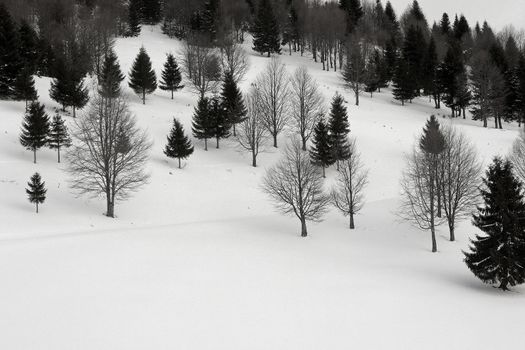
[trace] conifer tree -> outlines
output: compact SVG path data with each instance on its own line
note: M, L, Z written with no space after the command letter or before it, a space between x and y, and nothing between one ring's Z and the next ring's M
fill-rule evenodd
M167 91L171 91L171 99L175 98L174 97L174 91L184 88L184 85L181 85L182 77L177 63L172 53L167 55L167 59L164 65L164 68L161 74L161 81L159 87L163 90Z
M141 0L142 4L142 12L141 10L142 18L142 22L146 24L150 24L151 25L159 23L161 18L161 0Z
M507 291L509 286L514 286L525 282L525 205L523 195L522 185L512 172L512 164L508 161L496 157L489 168L483 181L485 187L480 191L484 201L484 206L478 207L478 213L473 216L473 224L485 233L477 236L471 243L470 252L465 252L465 262L474 275L485 283L499 283L499 288Z
M71 88L70 77L70 73L63 57L56 57L54 64L54 76L51 85L50 92L50 96L53 100L62 105L62 110L65 111L68 104L70 100L69 95Z
M73 109L73 117L76 118L76 110L84 107L88 103L89 99L89 93L87 87L84 86L84 78L79 76L72 78L71 85L71 91L69 94L69 104Z
M44 106L37 102L33 102L26 113L22 127L22 131L20 137L20 143L28 150L33 151L34 157L34 163L36 163L36 151L46 145L49 131L49 119L44 110Z
M19 45L18 34L13 20L10 14L4 4L0 2L0 99L10 98L13 94L15 82L21 67L18 52Z
M311 160L314 165L322 167L323 171L323 177L326 177L325 173L325 169L334 163L334 153L332 149L331 139L329 133L328 129L328 125L321 119L314 128L313 137L312 141L313 145L309 151Z
M35 173L30 179L30 182L28 182L28 188L26 188L26 192L28 196L29 202L36 204L36 213L38 213L39 208L39 204L44 203L46 196L47 190L45 187L45 182L43 182L39 173Z
M34 29L29 24L26 20L22 20L19 27L18 31L19 39L19 46L18 50L21 64L33 74L36 73L39 59L39 56L43 54L39 50L38 44L39 39Z
M141 21L142 9L141 4L142 6L142 0L129 0L128 17L128 36L134 37L139 35L141 30L141 26L140 25Z
M281 54L279 28L273 9L271 0L260 0L257 9L252 29L253 37L253 49L261 54L267 53L268 57L273 53Z
M49 148L57 150L58 162L59 164L61 160L60 152L62 148L67 148L71 146L71 139L68 132L67 127L64 122L64 121L58 113L56 113L51 123L48 139L47 143Z
M184 132L183 126L178 120L174 118L173 122L173 126L167 138L168 143L167 144L164 151L165 155L171 158L178 158L178 164L179 170L181 167L181 159L186 159L193 153L194 149L190 141Z
M438 79L438 58L437 54L435 41L433 37L432 37L429 43L426 54L424 60L423 69L425 73L425 78L423 84L424 93L429 96L433 97L435 102L435 107L440 109L440 103L441 93L439 88Z
M26 109L28 108L28 102L36 100L38 97L37 92L35 88L35 82L32 74L30 68L26 65L20 72L15 82L14 89L14 95L15 99L25 101Z
M375 60L375 52L372 57L367 63L365 67L364 77L364 81L365 85L364 91L370 93L370 97L373 97L373 93L379 89L379 83L380 85L379 78L380 80L379 71L380 67L377 66L378 61Z
M220 102L217 98L213 98L210 104L209 110L213 136L216 138L216 148L219 149L219 143L220 139L224 138L228 138L230 135L230 131L231 125L228 118L226 111L223 107Z
M349 135L350 129L348 119L347 110L344 104L344 99L340 94L336 93L332 100L330 114L328 124L328 128L330 137L330 141L333 153L333 161L339 162L348 158L349 154L348 133Z
M213 124L211 119L210 106L210 102L206 97L202 97L199 101L192 118L192 132L194 137L198 139L204 139L205 143L205 151L208 151L207 144L207 140L214 136Z
M393 35L386 43L383 55L385 60L386 80L389 81L393 79L397 66L398 54L397 49L396 40Z
M360 19L363 17L364 13L360 0L339 0L339 5L341 9L345 11L346 16L347 20L347 25L346 32L347 34L352 33L358 24Z
M459 45L455 43L449 46L443 62L440 67L439 74L440 83L443 89L443 101L447 107L451 108L452 116L454 118L457 106L458 97L461 87L460 82L458 78L460 75L465 73L465 68L462 59Z
M420 90L423 87L426 74L423 69L424 60L427 50L427 46L423 31L423 29L419 26L410 25L405 38L402 50L402 56L407 65L408 71L411 78L414 91L414 97L419 96Z
M414 99L415 86L413 77L410 75L410 71L407 62L403 59L398 59L397 65L393 79L393 95L395 99L400 101L404 107L405 102Z
M121 71L117 56L111 48L105 57L99 79L98 83L99 85L99 92L103 97L110 98L115 98L120 95L121 89L120 85L125 77Z
M224 78L221 95L221 103L224 110L227 115L229 123L233 128L233 136L236 136L236 125L244 121L247 111L242 94L232 74L229 71L225 73Z
M149 94L155 91L157 87L156 75L152 67L151 60L143 46L141 48L133 64L131 72L129 74L129 87L133 89L135 93L142 95L143 104L145 104L146 94Z

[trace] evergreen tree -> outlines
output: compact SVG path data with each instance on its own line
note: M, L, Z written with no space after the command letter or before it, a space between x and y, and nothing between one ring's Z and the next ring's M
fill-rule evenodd
M436 46L435 41L432 36L428 46L423 65L423 70L425 73L425 78L423 84L424 93L429 96L433 97L435 102L435 107L440 109L440 102L441 92L439 88L438 79L438 59Z
M178 158L178 167L181 168L181 159L186 159L193 153L194 149L190 141L184 132L182 124L175 118L173 121L173 126L167 138L168 143L167 144L164 151L165 155L171 158Z
M213 98L210 104L209 112L212 129L211 130L213 135L216 139L216 148L219 149L219 142L221 138L228 138L230 135L230 131L231 125L226 111L223 107L220 102L217 98Z
M440 29L442 34L447 36L448 35L449 35L451 30L451 26L449 17L447 13L443 13L442 18L439 25L440 25Z
M89 100L89 93L88 89L84 85L84 78L79 76L75 77L73 74L73 78L71 82L71 90L69 94L69 104L73 109L73 117L76 118L76 109L82 109L86 105Z
M132 37L139 36L141 29L140 22L141 24L142 4L142 0L129 0L128 17L128 31L127 35Z
M35 101L38 97L37 92L35 88L35 82L30 68L27 66L22 69L17 77L14 87L14 95L15 99L20 100L24 100L26 105L26 110L28 107L28 101Z
M66 126L64 121L58 113L56 113L52 120L49 132L47 143L49 148L57 150L58 158L58 164L61 161L60 152L63 147L67 148L71 146L71 140Z
M174 56L171 53L167 55L167 59L164 65L164 68L161 75L160 89L167 91L171 91L171 99L175 98L174 97L174 92L185 87L181 83L182 79L180 71Z
M272 4L270 0L260 0L255 17L252 29L253 37L253 50L262 54L267 53L268 57L270 57L271 53L281 53L280 43L279 26L273 10Z
M98 83L99 85L99 92L103 97L110 98L114 98L120 95L121 89L120 85L125 77L121 71L117 56L111 48L105 57L99 79Z
M37 72L38 61L41 54L38 45L39 45L38 40L39 41L38 37L35 31L29 24L26 20L22 20L20 26L18 30L19 38L19 48L18 48L21 64L33 74Z
M65 111L66 107L69 106L70 99L71 85L71 79L69 70L63 57L56 57L54 64L54 77L51 83L50 96L53 100L62 105L62 110Z
M395 37L392 36L385 46L384 53L386 76L387 81L391 81L393 78L396 71L397 65L398 55L396 41Z
M201 14L201 19L200 30L208 36L210 44L216 41L218 36L220 15L219 11L220 7L220 0L207 0L204 4L203 10Z
M415 82L413 78L410 74L408 63L403 59L398 59L397 65L395 73L393 79L393 95L396 100L400 100L404 107L405 101L413 100L415 92Z
M489 168L483 181L485 187L480 191L484 201L484 207L478 207L478 213L473 216L473 224L486 234L477 236L471 243L470 252L465 252L465 261L469 269L481 280L485 283L500 283L499 288L507 291L509 286L514 286L525 282L525 205L523 195L522 186L518 179L512 174L512 166L510 162L495 157L493 164Z
M363 17L364 13L360 0L339 0L339 5L341 9L345 11L347 23L346 33L348 34L352 33L357 26L359 22L359 20Z
M205 143L205 151L208 151L207 144L207 140L214 136L213 123L211 119L210 104L209 100L205 97L202 97L199 101L192 118L192 132L194 137L198 139L204 139Z
M152 67L151 60L143 46L141 48L133 64L131 72L129 74L129 87L133 89L135 93L142 95L143 104L145 104L146 94L149 94L155 91L157 87L156 75Z
M322 167L323 171L323 177L325 177L325 169L334 163L334 153L332 149L331 140L328 130L328 125L321 119L314 128L313 137L312 141L313 145L310 150L310 156L311 160L314 165Z
M44 106L37 102L33 102L26 113L22 127L22 132L20 136L20 143L28 150L33 151L34 157L34 163L36 163L36 151L46 145L49 132L49 119L44 110Z
M236 125L244 121L246 116L247 112L242 94L232 74L229 71L225 73L224 78L221 95L221 102L227 116L229 124L233 127L233 136L236 136Z
M427 44L422 29L418 26L411 25L408 30L403 46L402 53L403 60L406 61L409 73L413 82L414 90L414 96L419 96L420 90L423 87L426 73L423 69L424 60L427 50Z
M142 4L141 18L143 23L152 25L160 22L161 18L161 0L141 0Z
M443 89L443 102L452 110L452 117L455 117L455 113L457 106L458 97L461 87L459 83L458 77L465 72L460 50L458 43L454 44L451 44L448 49L445 57L440 69L440 83Z
M12 97L14 90L15 81L21 69L21 64L18 52L19 45L18 34L13 20L10 14L4 4L0 2L0 99L3 99Z
M333 161L339 161L347 159L349 156L349 150L348 135L350 131L347 110L345 106L343 97L337 93L333 98L331 105L330 115L329 116L328 127L333 154Z
M45 182L43 182L39 173L35 173L30 179L30 182L28 182L28 187L26 191L30 202L36 204L36 213L38 213L39 204L44 203L46 196L47 189L45 189Z

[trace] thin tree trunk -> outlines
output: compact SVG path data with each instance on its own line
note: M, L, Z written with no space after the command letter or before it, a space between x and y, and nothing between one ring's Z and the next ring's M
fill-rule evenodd
M434 224L432 223L431 231L432 239L432 252L437 252L437 245L435 231Z
M301 236L303 237L307 237L307 231L306 220L305 218L301 218Z
M32 150L34 151L34 162L36 165L36 149Z
M205 151L208 151L207 142L207 138L204 139L205 143Z
M114 218L114 203L111 199L111 195L110 194L106 194L107 204L107 211L106 216L109 217Z
M218 136L216 139L216 148L219 149L219 142L220 138Z
M171 98L173 101L174 97L174 91L175 90L171 89Z
M352 213L350 213L349 226L350 229L355 229L354 218L354 214Z
M253 150L252 152L252 166L255 167L257 166L256 159L257 156L255 152Z
M39 211L38 202L36 202L36 213L40 212Z
M143 89L143 105L145 105L145 89Z
M58 162L59 164L61 160L60 155L60 147L59 145L57 149L58 155Z
M273 147L277 148L278 147L277 144L277 134L274 134L273 136L274 144L273 142Z
M178 158L178 167L180 170L181 166L181 158Z

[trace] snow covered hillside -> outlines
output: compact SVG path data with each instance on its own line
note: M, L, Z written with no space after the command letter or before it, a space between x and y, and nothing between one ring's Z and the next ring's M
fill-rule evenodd
M37 165L18 141L25 103L0 101L0 349L349 349L489 349L497 347L522 348L524 286L506 294L483 284L464 266L462 250L468 246L468 238L476 232L468 220L457 229L457 242L448 242L446 227L439 228L437 255L430 253L430 235L399 221L395 214L399 198L399 181L406 155L430 114L439 113L440 123L451 123L424 98L404 107L392 99L390 90L362 98L360 107L353 106L353 95L344 89L339 73L324 71L308 57L288 56L287 51L281 57L290 72L305 64L326 96L326 107L337 90L348 100L351 130L370 175L365 207L356 220L356 231L347 230L347 219L332 209L321 224L309 224L309 238L299 238L299 221L278 214L259 186L266 168L278 161L281 151L269 147L258 161L259 167L252 168L250 155L241 151L233 138L221 143L221 148L204 151L203 143L194 139L195 152L181 170L162 153L174 117L181 119L188 134L197 97L185 88L171 100L169 92L158 90L147 98L146 105L125 85L132 109L154 143L149 163L150 183L127 202L116 203L116 220L103 216L105 200L78 197L70 190L64 164L57 164L54 150L39 150ZM167 52L180 53L180 42L162 35L158 27L144 26L140 37L118 39L115 47L123 72L127 73L142 44L151 56L158 78ZM453 119L475 144L485 166L495 154L506 154L517 134L517 127L506 125L504 130L484 129L476 121ZM26 181L37 170L48 187L48 197L37 215L25 195ZM251 67L242 86L246 90L269 60L248 50ZM59 106L49 98L50 79L37 79L39 95L50 116ZM335 169L328 170L327 185L334 179ZM290 137L283 135L281 145Z

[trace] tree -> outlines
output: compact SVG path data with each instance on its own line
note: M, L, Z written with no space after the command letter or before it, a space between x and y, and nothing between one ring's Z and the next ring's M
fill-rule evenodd
M328 125L331 145L333 153L333 161L337 162L339 169L339 162L348 158L350 154L350 152L348 141L348 135L350 131L347 110L344 104L344 98L338 93L336 93L332 100Z
M522 183L525 183L525 131L522 130L516 140L514 141L509 159L512 162L514 174L519 178Z
M146 94L150 94L156 90L157 86L156 76L155 72L152 68L151 60L143 46L141 48L132 66L132 68L129 74L130 81L129 82L129 87L133 89L135 93L142 95L143 104L145 104Z
M80 109L84 107L88 103L89 99L89 93L88 89L84 85L84 81L83 77L74 78L71 83L72 89L69 96L69 105L73 107L73 117L76 118L76 109Z
M57 112L53 118L50 128L47 143L48 147L52 149L56 149L58 156L58 164L61 160L60 153L61 148L67 148L71 146L71 139L68 132L67 127L64 122L64 121Z
M279 28L273 9L271 0L259 0L259 4L256 13L253 26L251 30L253 34L253 50L262 54L267 53L268 57L273 53L281 54Z
M302 143L303 150L307 151L307 142L310 138L314 128L323 112L323 98L318 89L318 84L308 72L307 67L298 67L291 80L291 92L292 96L291 101L291 106L292 116L295 123L295 127L299 133Z
M314 165L322 167L323 177L326 177L325 173L325 169L331 165L335 162L334 157L334 153L332 149L332 141L329 134L328 125L321 118L317 123L314 129L313 133L313 137L312 141L313 145L310 149L310 156L311 160Z
M294 139L287 147L281 160L278 164L268 170L263 180L262 188L264 192L270 196L278 210L284 214L291 214L296 216L301 222L301 237L307 237L307 230L306 221L312 221L317 222L322 220L324 214L330 201L330 196L323 192L323 178L321 173L317 167L311 163L307 152L302 151L302 147L301 143L298 139Z
M359 95L362 88L362 85L365 80L366 70L366 64L370 55L370 49L369 44L364 41L360 41L360 36L353 34L351 37L347 45L347 61L344 69L342 73L343 78L347 85L354 92L355 98L355 105L359 107Z
M134 37L139 35L141 30L140 21L141 23L141 13L142 9L141 8L142 0L129 0L128 17L128 36Z
M161 75L161 83L159 87L163 90L167 91L171 91L171 100L174 96L174 91L181 89L185 86L181 84L182 77L178 66L173 54L167 54L167 59L164 65L164 68Z
M113 50L109 50L109 52L105 55L103 64L98 83L99 85L99 92L103 97L110 98L115 98L120 95L121 89L120 85L125 77L122 73L119 65L117 56Z
M20 70L20 59L18 53L18 49L19 45L18 40L18 35L15 24L10 14L4 4L0 2L0 98L4 99L12 96L15 82Z
M30 178L30 182L27 182L28 188L26 188L26 192L28 196L30 202L35 204L36 208L36 213L38 213L39 204L44 203L46 196L47 190L45 187L45 182L43 182L39 173L37 172Z
M433 37L431 37L424 60L423 65L423 69L426 74L424 78L423 85L424 93L429 96L434 98L435 106L436 110L440 108L441 93L438 82L438 58L436 45L435 41Z
M233 75L233 80L238 84L244 77L247 72L249 67L249 63L248 58L245 51L241 45L229 35L224 41L221 47L222 59L222 69L224 72L228 72Z
M213 123L211 118L211 114L210 109L211 108L209 100L203 96L199 101L192 118L192 130L193 136L199 139L204 139L205 143L205 151L208 151L207 144L207 139L214 137Z
M485 283L500 283L499 288L507 291L509 286L514 286L525 282L525 227L524 223L525 211L525 204L523 198L522 184L512 175L512 166L510 162L496 157L489 168L483 181L485 187L480 191L484 201L484 207L478 207L478 213L473 216L473 224L482 231L485 235L476 235L475 239L471 240L470 252L465 252L465 262L474 275Z
M449 46L443 62L440 67L440 83L443 88L443 101L447 107L451 108L452 117L455 117L455 112L457 107L458 96L461 89L459 77L464 74L465 70L460 49L458 44L454 44Z
M25 67L32 74L36 73L38 67L40 56L44 54L39 51L38 43L39 39L37 33L27 21L23 19L20 24L18 31L19 41L19 45L18 52L21 62L22 67Z
M252 154L252 166L257 167L257 157L259 153L263 151L264 145L269 135L267 128L265 127L263 114L262 99L260 91L253 87L247 98L247 111L246 116L240 124L239 132L237 137L240 147L241 147Z
M355 140L352 140L349 144L350 156L344 160L338 170L338 176L337 181L331 193L332 202L336 208L349 218L349 229L355 229L354 215L360 211L364 204L364 199L363 192L368 182L368 171L364 169L361 161L359 152L357 150Z
M161 0L142 0L142 21L147 24L153 25L158 23L161 19Z
M33 102L26 113L22 127L22 131L20 137L20 143L28 150L33 151L34 157L34 163L36 163L36 151L46 145L49 131L49 119L44 110L44 106L37 102Z
M50 94L51 98L62 105L62 108L65 112L65 108L69 106L73 107L73 116L76 117L76 110L84 107L89 100L89 94L87 89L84 85L84 76L77 66L75 68L75 62L68 62L62 56L55 61L55 71L54 78L51 83Z
M347 24L346 33L352 33L358 24L359 20L363 17L364 13L360 0L339 0L339 5L341 9L345 11L347 19Z
M178 164L179 170L181 167L181 159L186 159L193 153L194 149L190 141L184 132L183 126L178 120L174 118L173 122L173 126L167 138L168 142L163 153L167 156L171 158L178 158Z
M415 86L414 81L411 76L409 69L408 64L402 57L397 62L393 79L393 95L396 100L400 100L404 107L405 101L413 100L414 96Z
M26 109L28 108L28 101L35 101L38 97L37 92L35 88L35 82L32 74L28 67L22 68L15 81L14 86L14 91L13 91L15 99L25 101Z
M210 119L212 136L216 138L216 148L219 149L219 142L221 138L227 138L231 135L230 133L231 125L228 118L226 111L222 106L220 102L217 98L213 98L210 103L209 108L209 115Z
M221 68L220 59L216 54L214 49L195 39L188 39L185 44L182 55L184 58L184 66L186 75L193 91L197 93L201 99L208 93L216 92L221 80L222 75Z
M236 124L242 123L244 121L247 112L244 103L243 97L235 81L232 73L228 71L225 73L221 95L221 103L224 110L227 116L229 123L233 128L233 136L236 136Z
M136 119L130 112L126 101L120 96L113 99L108 99L96 94L90 102L88 110L75 123L75 129L72 134L75 141L71 150L68 154L69 165L68 171L72 179L72 188L82 194L87 194L97 197L103 194L106 199L106 216L114 217L115 213L114 209L116 201L128 199L131 194L147 183L149 176L145 171L148 155L151 145L146 133L137 127Z
M270 62L267 64L266 68L257 79L255 84L257 89L260 89L261 93L263 113L265 120L265 125L269 132L273 138L273 146L277 148L277 137L283 130L287 126L289 118L287 114L288 110L288 100L290 96L290 91L288 86L289 82L287 71L283 64L276 58L272 58Z

